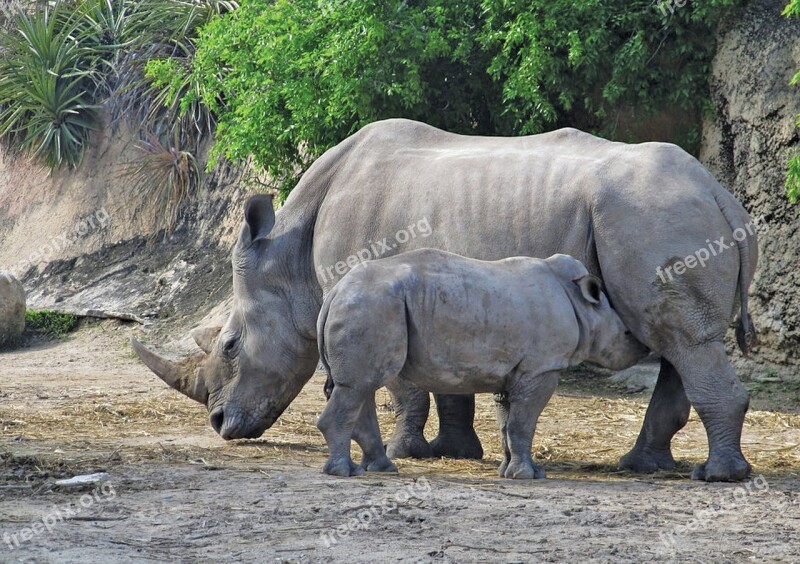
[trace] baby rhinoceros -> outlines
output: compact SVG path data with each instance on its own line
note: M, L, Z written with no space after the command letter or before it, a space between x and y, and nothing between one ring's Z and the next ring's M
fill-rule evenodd
M375 391L394 378L406 379L425 391L443 394L506 393L509 399L508 411L499 408L501 437L505 455L499 474L507 478L543 478L546 472L532 461L531 450L537 419L556 388L559 370L587 361L618 370L638 362L648 351L632 336L609 304L599 281L577 260L561 253L544 260L518 256L489 263L438 250L422 249L357 265L337 284L324 301L317 325L320 357L335 387L318 423L331 453L323 472L341 476L361 475L366 471L397 471L385 452L376 415ZM365 452L361 465L355 465L350 456L351 436Z

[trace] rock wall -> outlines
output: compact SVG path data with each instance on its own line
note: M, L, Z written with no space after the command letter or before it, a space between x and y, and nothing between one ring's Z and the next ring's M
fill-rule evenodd
M754 217L764 217L768 231L759 234L759 267L751 292L751 311L760 342L753 357L763 361L787 365L800 363L800 205L792 206L787 200L784 187L785 172L789 158L800 151L797 116L800 111L800 88L787 84L800 66L800 20L783 18L780 14L786 2L782 0L755 0L722 27L718 40L718 51L713 62L711 85L715 116L705 121L701 159L722 184L732 191ZM782 372L793 373L797 370L787 369Z
M174 232L168 236L155 232L152 217L161 211L154 208L153 197L136 189L126 172L141 154L134 135L124 127L115 132L108 125L95 134L81 166L76 171L62 170L51 173L23 157L0 156L0 270L10 270L24 285L28 293L28 308L50 308L85 315L131 319L176 336L211 312L218 317L231 291L230 249L238 232L246 192L241 187L242 170L223 166L204 176L201 188L188 198L186 209Z

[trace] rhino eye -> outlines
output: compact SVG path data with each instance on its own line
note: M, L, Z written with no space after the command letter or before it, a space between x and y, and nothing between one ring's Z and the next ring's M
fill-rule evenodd
M238 348L238 342L239 342L237 338L233 337L226 340L223 344L223 352L226 356L230 358L234 356L237 352Z

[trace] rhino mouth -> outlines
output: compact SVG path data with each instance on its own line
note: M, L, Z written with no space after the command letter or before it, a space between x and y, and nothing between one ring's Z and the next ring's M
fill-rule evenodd
M255 421L248 417L244 417L239 411L231 415L226 414L224 407L218 406L210 411L209 416L210 423L212 427L219 435L223 440L246 439L256 439L262 436L265 431L272 427L279 417L270 415Z

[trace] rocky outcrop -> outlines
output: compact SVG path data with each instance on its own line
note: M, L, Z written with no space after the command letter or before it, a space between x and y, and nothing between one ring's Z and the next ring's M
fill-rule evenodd
M122 127L115 131L108 125L95 134L79 169L49 172L24 157L11 158L0 152L0 269L15 273L28 291L28 307L53 309L93 317L116 317L148 324L155 331L176 336L197 324L209 312L219 315L231 293L230 250L239 228L246 191L241 188L242 169L221 165L204 176L197 191L189 195L175 230L166 235L158 230L159 200L136 184L130 176L131 164L141 157L134 134Z
M788 159L800 151L800 146L796 122L800 107L800 88L789 86L789 82L800 66L800 20L780 16L786 0L754 0L721 29L710 82L715 114L705 122L701 159L709 169L745 206L753 217L763 218L767 227L758 234L760 255L758 272L751 290L751 311L758 333L760 344L755 350L755 357L772 363L798 365L800 359L800 205L790 205L783 186Z
M21 339L25 326L26 296L22 284L10 273L0 271L0 348L12 346L18 343Z

